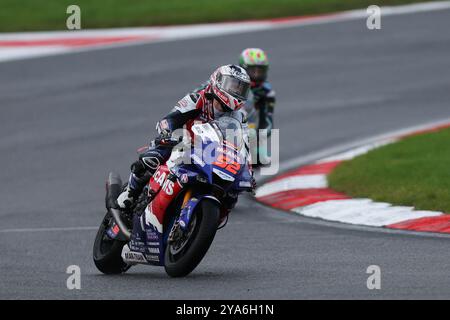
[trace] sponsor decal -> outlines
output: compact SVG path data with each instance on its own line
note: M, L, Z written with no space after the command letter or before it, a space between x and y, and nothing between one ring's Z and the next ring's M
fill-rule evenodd
M166 177L166 173L159 170L159 171L156 172L154 178L157 183L161 186L162 186L164 181Z
M235 179L235 178L215 168L213 168L213 172L218 175L221 179L228 181L234 181Z
M174 182L170 180L166 180L164 183L164 185L162 187L163 191L168 195L172 195L173 193L174 186Z
M148 230L146 231L147 235L147 241L153 241L157 240L159 244L159 236L157 232L156 234L156 232L152 230Z
M144 242L131 240L129 243L129 248L133 251L143 252L145 248L145 244Z
M168 195L172 195L173 193L174 182L168 179L166 179L167 174L166 173L159 170L155 173L154 178L154 180L161 186L164 192Z
M146 231L147 235L147 240L149 241L153 241L158 240L159 242L159 237L158 233L154 232L156 231L151 230L148 230Z
M125 260L128 262L145 263L147 263L147 261L142 253L132 252L125 252L124 255Z
M108 237L112 239L115 239L117 235L118 234L115 234L111 228L106 231L108 232L106 232Z
M146 254L145 257L148 261L158 262L160 261L159 256Z
M184 98L178 101L177 104L178 106L182 108L186 108L188 104L188 102L186 97L184 97Z
M158 158L154 157L143 157L142 159L145 164L150 168L155 169L160 165L160 162Z
M111 239L115 239L119 233L120 231L120 229L117 224L114 223L112 227L108 229L106 233L107 233L107 234Z
M153 254L159 254L160 252L159 248L149 248L151 247L147 248L147 252Z
M118 225L117 226L116 223L112 229L113 233L116 235L119 233L120 229L118 226Z
M189 179L187 174L185 173L181 175L180 180L181 183L184 184L188 183L188 181Z
M229 102L229 98L219 90L215 88L214 87L214 91L217 96L226 104L230 103Z

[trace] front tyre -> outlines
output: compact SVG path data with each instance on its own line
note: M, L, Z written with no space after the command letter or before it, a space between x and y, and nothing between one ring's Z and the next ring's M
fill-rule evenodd
M201 202L196 208L191 219L190 227L186 234L186 238L179 241L169 241L166 248L165 255L165 269L168 275L172 277L182 277L187 275L193 271L202 260L209 248L215 236L219 224L220 212L219 204L213 200L205 198Z
M126 242L110 239L106 233L107 229L108 229L113 218L110 213L107 213L101 225L100 226L95 239L93 250L93 259L96 266L98 270L105 274L119 274L123 273L128 270L130 266L125 263L124 262L121 256L122 249Z

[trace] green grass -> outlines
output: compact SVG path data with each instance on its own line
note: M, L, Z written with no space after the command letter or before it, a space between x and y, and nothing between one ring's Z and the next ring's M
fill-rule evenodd
M439 132L410 137L397 143L385 146L341 164L329 177L330 185L334 190L343 192L353 197L359 197L370 198L376 201L383 201L398 205L414 206L418 209L442 211L450 214L450 128Z
M287 16L314 14L365 7L374 4L374 0L127 0L0 0L0 32L66 29L65 22L67 18L66 9L68 5L75 4L80 6L82 14L81 13L82 28L93 28L158 25L187 24L204 22L233 21L247 19L256 19ZM423 0L377 0L376 5L392 5L425 1Z

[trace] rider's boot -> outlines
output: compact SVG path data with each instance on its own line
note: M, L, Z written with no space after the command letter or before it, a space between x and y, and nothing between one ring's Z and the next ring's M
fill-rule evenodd
M155 171L144 167L139 160L132 164L131 169L131 173L129 178L128 183L124 191L118 196L117 201L118 206L123 209L130 208L138 198L142 191L145 186L154 172Z
M164 163L170 156L172 147L153 146L139 156L139 160L135 162L131 165L131 174L126 189L118 196L117 202L120 208L125 209L131 207L136 200L151 177L156 171L160 165Z

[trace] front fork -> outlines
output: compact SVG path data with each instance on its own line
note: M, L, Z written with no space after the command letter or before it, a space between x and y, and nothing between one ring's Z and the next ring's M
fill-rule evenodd
M179 237L183 236L185 229L186 225L186 221L181 219L182 214L192 196L192 189L188 189L185 194L183 200L181 208L181 213L174 223L169 234L168 241L171 242L176 241Z

